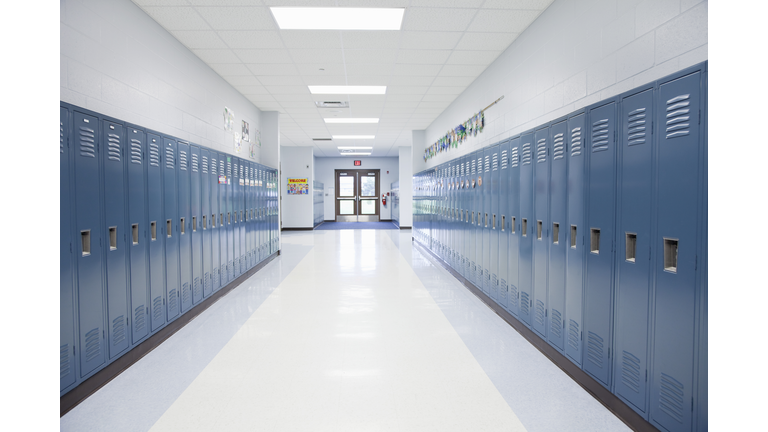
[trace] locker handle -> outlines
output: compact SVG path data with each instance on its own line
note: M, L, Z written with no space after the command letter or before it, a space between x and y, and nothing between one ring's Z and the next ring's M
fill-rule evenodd
M90 245L91 241L90 230L83 230L81 232L82 257L88 256L91 254L91 250Z
M637 236L635 233L631 233L627 232L625 235L625 260L628 262L636 262L636 254Z
M151 241L155 241L157 238L156 225L156 221L152 221L150 224L151 232Z
M110 251L117 250L117 226L111 226L113 227L109 227L109 249Z

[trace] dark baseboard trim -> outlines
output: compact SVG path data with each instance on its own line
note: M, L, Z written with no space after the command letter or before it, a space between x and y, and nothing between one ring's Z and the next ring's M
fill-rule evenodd
M392 222L392 219L380 219L380 222Z
M659 430L643 418L620 399L544 340L494 301L480 289L460 274L427 247L414 238L413 243L430 256L457 279L490 308L495 312L536 348L629 427L634 430L643 432L650 431L658 432Z
M302 228L282 228L281 231L301 231L312 230L315 228L313 227L309 227L305 228L301 227Z
M405 229L409 230L413 228L409 226L400 226L399 228L402 230L407 230Z
M263 261L234 280L173 321L120 357L64 395L60 397L60 418L146 355L186 325L221 298L237 287L279 255L280 250L269 256Z
M324 222L335 222L335 220L324 220Z

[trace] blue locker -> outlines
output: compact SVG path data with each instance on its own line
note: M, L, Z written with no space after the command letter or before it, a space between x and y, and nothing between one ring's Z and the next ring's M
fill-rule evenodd
M178 168L178 206L179 216L178 218L180 275L181 297L181 312L184 313L190 309L193 304L192 291L192 247L191 206L190 147L188 143L180 141L178 143L178 155L179 159Z
M510 140L509 146L508 203L509 224L508 247L507 281L509 289L507 308L513 315L518 316L519 310L519 271L520 241L521 236L520 231L521 222L520 221L520 136Z
M211 291L215 293L222 285L221 248L222 226L222 211L220 207L220 190L221 192L220 180L222 173L220 169L222 164L219 153L211 151L210 156L211 158L209 168L211 176L210 180L211 230Z
M614 392L641 415L646 414L648 337L651 261L653 158L653 138L651 124L653 117L653 88L648 88L642 92L623 98L620 107L619 156L620 160L619 171L617 220L618 230L615 336L616 354L614 358Z
M244 182L245 186L244 191L244 215L245 227L244 242L243 242L245 253L244 252L245 260L245 266L246 270L251 269L251 259L252 259L250 246L251 244L250 240L251 228L250 205L251 199L250 199L252 187L251 189L250 169L251 163L246 161L244 171Z
M532 303L534 307L533 328L543 339L547 340L547 324L548 310L547 303L549 247L549 176L550 172L549 127L536 130L534 138L535 146L534 150L535 154L533 193L534 210L533 215L533 280Z
M246 178L246 170L245 161L240 160L239 165L239 175L240 173L239 184L238 204L239 210L239 221L238 225L239 229L240 247L239 253L240 267L240 274L245 273L247 269L246 258L246 215L246 193L247 189L245 184Z
M614 232L616 147L615 143L616 127L616 102L611 102L589 110L590 139L589 143L587 221L588 225L586 271L584 325L584 334L586 345L584 369L605 386L610 387L611 367L612 315L613 293L613 268Z
M146 155L146 141L144 131L128 126L126 131L130 157L126 159L127 165L128 225L126 227L128 237L130 270L130 307L132 343L136 344L149 334L149 286L148 259L149 251L147 215L147 202L145 177Z
M468 200L470 215L469 237L470 235L469 246L470 274L468 280L479 287L477 275L477 256L476 254L478 242L477 235L477 211L479 201L477 197L477 175L478 171L477 152L470 153L469 194Z
M227 271L227 284L235 279L235 238L234 234L236 226L235 199L234 200L236 179L235 180L236 167L236 163L231 156L226 156L227 164L226 202L227 220Z
M702 71L659 84L656 113L658 136L657 177L657 230L652 245L655 255L653 262L656 280L653 363L650 393L650 417L653 424L670 431L689 431L692 426L692 409L695 405L693 384L696 328L696 309L698 285L698 262L702 239L697 236L704 211L701 207L703 168L699 163L705 153L700 122Z
M254 163L250 162L248 166L248 196L247 194L248 222L247 236L248 242L248 249L249 269L256 265L255 259L254 229L255 218L254 201L254 194L255 190L254 183Z
M74 140L76 144L74 169L75 181L75 234L76 238L74 242L77 246L73 249L77 258L77 283L78 313L80 374L83 378L106 361L105 345L104 312L102 232L99 163L98 155L101 151L99 143L99 124L97 118L75 111L73 115Z
M499 170L498 187L498 205L497 203L499 237L498 250L498 269L499 291L499 304L504 308L509 310L509 294L508 275L509 253L508 249L509 245L510 220L509 213L509 176L510 172L509 163L509 140L505 140L499 147L499 162L500 166Z
M148 152L147 181L146 185L148 218L149 267L150 287L150 331L154 332L165 324L167 315L166 304L167 300L166 291L165 258L165 239L164 230L165 224L163 199L164 195L164 171L160 160L164 156L163 149L164 143L158 135L147 133Z
M476 171L474 187L474 196L476 215L476 222L474 226L475 242L475 259L476 265L474 278L476 286L482 290L484 286L483 282L484 278L483 253L483 213L484 209L483 192L483 186L485 180L484 159L484 150L475 151L476 165Z
M233 274L233 278L237 277L241 274L240 267L240 227L242 224L240 218L240 198L242 186L242 177L239 171L240 165L238 157L232 157L233 172L232 177L232 192L231 196L232 214L233 221L232 228L233 243L232 250Z
M462 203L464 210L464 218L462 226L463 237L464 263L464 270L463 275L467 280L472 281L473 275L473 239L472 235L473 227L473 221L472 216L474 208L473 208L471 183L472 175L472 155L467 155L462 158L463 162L463 176L462 199Z
M565 320L567 324L567 343L565 347L566 356L578 365L582 365L583 330L583 284L586 249L585 237L587 232L585 220L586 203L585 184L586 156L583 149L585 133L585 114L580 113L568 119L566 137L568 141L566 146L567 162L567 230L568 246L566 250L566 281L565 304Z
M203 238L202 216L201 201L201 184L200 161L200 147L191 144L190 148L191 158L191 170L190 174L191 180L191 218L190 222L191 232L192 266L192 300L193 304L199 303L203 298Z
M480 286L486 294L490 295L490 208L491 168L491 148L484 148L481 153L482 157L482 173L478 181L478 187L480 190L481 204L479 208L482 218L479 226L482 239L481 252L479 256L482 263L481 271L482 285Z
M180 312L180 256L179 238L180 234L179 223L178 199L177 160L177 142L171 139L164 138L165 169L163 170L164 214L163 234L165 235L166 288L167 308L167 317L169 321L178 316Z
M224 288L231 280L231 250L232 241L230 233L231 231L231 211L229 203L229 187L228 183L231 182L231 159L223 153L219 153L220 162L219 166L220 172L220 192L219 196L220 206L220 216L221 224L220 241L221 281L220 286Z
M487 200L491 201L485 205L489 212L489 216L488 227L485 231L489 233L489 245L485 248L489 253L489 260L488 265L489 275L488 279L490 295L497 303L501 304L499 296L499 235L500 228L499 200L499 151L500 147L497 143L490 148L491 160L491 170L489 178L489 189L487 195Z
M535 143L533 133L527 133L521 137L520 199L520 209L521 225L519 247L518 287L519 291L519 317L524 324L531 326L531 310L533 306L533 244L536 231L536 223L534 218L533 195L534 191L533 178L533 155Z
M77 375L76 371L77 359L76 355L75 318L73 271L74 265L73 256L77 248L73 248L72 233L71 201L72 197L71 182L71 149L69 143L71 124L72 120L68 109L60 106L60 393L75 383Z
M214 178L211 174L210 170L215 162L211 158L211 153L207 148L203 147L200 152L201 156L201 197L202 227L202 251L203 297L206 298L212 294L213 290L213 285L212 281L213 275L212 244L212 233L214 225L214 212L211 206L211 192Z
M261 246L260 261L265 259L269 255L270 249L268 246L272 235L270 224L270 221L267 215L267 210L271 203L271 194L267 184L269 174L262 165L260 168L258 185L259 183L260 205L261 209L259 213L260 235L260 242Z
M262 211L264 198L262 193L261 182L262 165L256 164L254 172L254 187L255 201L254 205L255 209L254 222L254 236L256 247L256 255L255 259L256 263L261 262L264 253L266 240L267 238L262 232Z
M566 229L567 201L567 172L566 147L567 121L562 121L551 125L550 131L551 153L549 191L549 223L548 227L550 234L548 265L548 328L547 333L548 341L560 351L564 351L565 335L565 288L566 248L568 230Z

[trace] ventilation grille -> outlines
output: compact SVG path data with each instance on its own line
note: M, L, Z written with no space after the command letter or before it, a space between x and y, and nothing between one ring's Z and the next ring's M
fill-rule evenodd
M471 174L469 175L472 175L476 174L476 163L473 159L471 162Z
M244 173L243 172L243 165L240 165L240 177L243 177Z
M153 299L153 306L152 304L153 312L153 320L156 322L160 320L162 316L162 312L163 302L161 296L158 296Z
M60 123L60 153L64 153L64 144L63 146L64 138L63 124L61 121Z
M117 345L124 341L126 337L125 320L124 316L120 315L112 321L112 333L113 337L112 340L113 346Z
M556 309L552 309L550 328L551 332L555 338L560 339L562 338L562 333L563 325L562 316L560 312Z
M644 144L646 141L646 108L640 108L635 110L634 110L628 114L628 121L627 142L629 146Z
M70 365L69 348L68 344L60 345L60 380L67 376L70 372Z
M217 175L217 162L215 158L211 158L210 171L211 174L216 175Z
M601 337L594 333L590 331L588 333L587 352L588 360L596 366L601 369L603 368L604 340Z
M182 284L182 304L186 304L190 301L190 296L189 283L186 282Z
M141 144L139 140L135 139L131 139L130 146L130 153L131 151L130 162L132 163L142 165L142 157Z
M564 133L559 133L554 136L553 145L553 160L556 160L564 158L565 147L564 142Z
M95 158L95 134L94 130L87 127L81 126L79 129L79 147L81 156Z
M141 305L136 307L134 311L134 327L137 333L143 331L146 325L146 321L145 306Z
M492 159L492 171L497 171L498 169L498 154L496 153L494 153Z
M220 175L224 175L225 173L224 164L224 160L220 160L219 169L219 173Z
M211 277L209 272L205 272L204 275L204 283L203 281L204 287L204 292L210 292L211 286Z
M521 313L525 315L529 315L530 313L530 303L529 294L524 291L520 293L521 302L520 303Z
M108 160L120 161L121 157L120 137L116 134L110 133L108 135Z
M512 284L509 284L509 301L510 305L516 305L517 303L518 291L516 286Z
M200 279L199 277L195 277L193 281L193 297L198 297L199 299L200 293Z
M571 130L571 156L573 157L577 156L581 154L582 146L582 140L581 127L577 127Z
M532 164L531 144L529 143L525 143L522 147L522 164L523 166Z
M191 154L192 158L192 172L198 172L199 168L199 166L198 155L194 153Z
M85 348L85 356L86 362L90 362L100 356L101 352L101 344L100 346L101 338L101 332L98 327L93 329L86 333Z
M575 351L579 351L580 329L579 323L571 319L569 323L568 343Z
M545 308L543 302L537 299L536 303L535 318L540 327L544 328L545 322Z
M166 160L166 168L170 169L174 169L175 167L175 156L173 147L169 146L165 148Z
M174 287L174 289L171 289L168 293L168 307L169 311L173 312L177 311L178 306L178 298L177 291Z
M682 423L683 419L683 406L684 388L683 384L671 377L661 372L661 381L659 403L659 408L666 413L679 422Z
M625 385L636 393L639 393L640 383L640 359L626 351L623 351L622 368L622 381Z
M667 101L666 116L666 139L689 135L690 131L690 113L689 102L690 94L678 96Z
M187 154L187 152L183 150L179 150L179 154L180 170L182 170L186 171L188 167Z
M511 149L511 167L514 168L519 166L519 154L518 147L515 147Z
M601 151L604 151L608 149L608 132L609 127L608 123L608 119L603 119L593 123L592 131L592 151L593 153Z
M540 139L537 143L536 147L537 157L537 163L545 163L547 160L547 156L546 139Z
M489 172L490 170L490 160L489 156L485 156L485 162L484 167L485 172Z
M150 166L155 166L159 167L160 165L159 147L156 143L152 142L154 143L150 143L149 156Z
M206 156L202 156L202 172L203 174L207 174L208 172L208 157Z

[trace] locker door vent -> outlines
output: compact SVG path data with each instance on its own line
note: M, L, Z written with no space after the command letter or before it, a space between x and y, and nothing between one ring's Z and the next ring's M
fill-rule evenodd
M659 397L659 408L671 417L681 423L683 422L683 406L684 388L683 384L671 377L661 372L660 392Z
M192 172L198 172L199 168L199 164L198 155L194 153L191 154L192 158Z
M229 178L232 174L232 165L230 161L228 161L226 165L227 169L227 175Z
M510 294L509 295L510 303L515 304L517 303L518 291L517 287L515 285L511 284L509 286L509 290Z
M511 167L513 168L518 167L519 163L519 156L518 147L515 147L511 149Z
M527 292L523 291L520 295L520 303L521 313L525 315L529 315L530 306L530 302L529 295Z
M85 348L85 357L87 363L97 358L101 353L101 331L98 327L93 329L86 333Z
M486 155L484 165L482 158L478 159L478 161L479 171L482 172L484 166L484 172L489 172L490 170L490 160L488 156L487 157Z
M531 147L531 143L525 143L522 147L522 165L530 165L532 161Z
M201 285L200 284L200 279L199 277L195 277L193 281L193 296L199 298Z
M124 315L120 315L112 321L113 347L124 341L126 337L125 320Z
M608 134L609 130L608 119L603 119L593 123L592 130L592 153L608 150L608 143L609 139Z
M178 302L177 289L173 289L169 290L168 295L168 307L169 311L176 311Z
M492 159L492 171L497 171L498 169L498 154L496 153L494 153Z
M153 299L153 306L152 304L153 312L153 320L158 321L162 316L162 310L163 302L161 296L158 296Z
M544 327L545 323L545 308L544 303L540 300L537 299L536 303L535 318L538 323L541 327Z
M571 319L569 323L568 344L576 351L578 351L580 330L579 329L579 323L572 319Z
M141 305L136 307L134 311L134 325L137 334L144 330L146 323L145 305Z
M220 160L219 169L219 173L220 175L224 175L225 174L224 163L224 159Z
M120 139L117 134L109 133L108 136L108 160L121 161L121 156Z
M562 159L564 158L565 147L564 142L564 133L559 133L554 136L553 145L553 160Z
M95 158L95 131L92 129L84 126L80 126L79 131L79 147L81 156Z
M213 175L217 175L217 162L215 158L211 158L210 173Z
M507 169L509 161L508 152L508 150L503 150L501 154L501 169L503 170Z
M133 137L130 144L131 146L130 152L131 150L131 160L130 158L131 163L142 165L142 155L141 142Z
M536 147L537 157L537 163L545 163L547 160L547 156L546 139L540 139L537 143Z
M562 338L563 323L561 314L557 309L552 309L551 321L551 325L550 330L553 336L558 339Z
M175 167L175 155L174 150L171 146L165 148L166 159L165 164L166 162L166 168L170 169L174 169Z
M64 138L63 124L61 121L60 123L60 153L64 153L64 144L63 146Z
M206 156L202 156L202 173L204 174L208 174L208 157Z
M179 152L180 170L182 170L186 171L188 167L187 155L186 151L182 150L179 150Z
M183 304L187 303L190 299L190 294L189 283L186 282L182 284L182 302Z
M159 167L160 165L159 146L155 143L150 143L149 152L149 158L150 166L155 166Z
M69 348L69 344L60 345L60 379L62 379L70 373L70 365Z
M666 137L667 139L689 135L690 131L690 123L688 122L690 118L689 100L690 96L688 93L684 95L680 95L667 101L666 116Z
M476 162L477 161L473 160L471 162L471 171L470 175L474 175L476 172Z
M205 272L204 277L204 291L208 292L209 290L210 292L211 284L211 277L209 272Z
M622 362L622 383L632 390L636 393L639 393L640 385L640 359L626 351L623 351Z
M627 145L629 146L645 144L646 140L646 108L639 108L629 113L628 116Z
M577 156L581 154L582 144L581 127L577 127L571 130L571 156L573 157Z
M601 337L594 333L590 331L588 333L587 352L588 360L596 366L601 369L603 368L604 341Z

